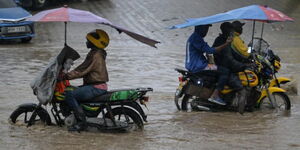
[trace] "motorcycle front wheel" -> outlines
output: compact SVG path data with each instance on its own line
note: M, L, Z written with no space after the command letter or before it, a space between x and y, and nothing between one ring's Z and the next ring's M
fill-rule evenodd
M263 98L260 103L259 105L259 109L263 111L277 110L280 111L287 111L291 109L291 103L289 98L285 93L281 92L275 92L270 96L273 96L274 101L277 103L277 108L274 109L274 108L268 97Z
M29 109L21 108L17 108L10 116L9 121L13 124L17 124L21 125L24 124L28 124L30 118L33 114L34 110L34 108ZM36 110L36 115L32 123L35 124L39 122L43 123L41 124L51 125L51 119L48 113L43 109L40 109Z

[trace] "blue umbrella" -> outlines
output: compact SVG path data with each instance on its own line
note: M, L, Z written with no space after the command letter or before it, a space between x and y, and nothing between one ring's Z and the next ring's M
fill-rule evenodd
M290 21L294 21L293 19L287 16L281 12L266 6L254 5L244 7L240 8L210 16L199 18L186 19L186 23L175 25L170 27L170 29L175 29L188 27L193 26L209 24L217 23L226 21L237 20L249 20L267 22L277 22Z

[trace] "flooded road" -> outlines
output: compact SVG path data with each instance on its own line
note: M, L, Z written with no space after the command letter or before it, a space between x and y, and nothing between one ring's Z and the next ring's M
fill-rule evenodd
M98 27L104 29L109 33L111 40L108 50L107 64L110 78L109 89L144 87L151 87L155 89L150 95L149 111L145 109L148 119L143 132L121 133L123 134L109 133L71 133L60 127L38 125L30 127L11 125L7 120L12 111L20 104L25 103L37 102L29 85L31 81L50 60L54 56L63 48L64 32L64 23L36 23L36 30L37 36L28 44L1 44L0 49L0 139L0 149L49 150L72 149L76 150L85 149L143 149L147 150L166 149L300 149L300 105L299 98L295 93L291 92L292 107L289 115L278 115L260 112L246 113L242 116L232 112L217 113L205 112L178 112L173 102L173 95L178 83L177 79L178 75L174 70L175 67L183 67L185 55L185 43L193 28L173 30L167 30L168 26L184 22L185 18L201 17L252 4L258 4L267 5L283 12L295 19L295 23L278 23L265 26L264 39L270 43L272 49L282 58L282 68L279 75L290 77L295 81L300 79L300 42L300 0L248 0L244 1L236 0L225 1L215 0L163 0L132 0L128 1L120 0L93 0L78 2L68 3L69 7L88 10L113 22L161 42L156 49L143 45L124 34L119 34L116 30L102 25L75 23L68 23L68 44L80 53L81 58L75 62L75 66L82 62L86 55L87 51L85 47L85 34ZM214 24L205 40L210 44L219 33L219 24ZM246 42L250 41L252 26L252 22L247 21L242 36ZM77 85L81 85L81 80L76 80L71 83ZM260 23L255 35L260 36ZM293 81L296 88L300 85Z

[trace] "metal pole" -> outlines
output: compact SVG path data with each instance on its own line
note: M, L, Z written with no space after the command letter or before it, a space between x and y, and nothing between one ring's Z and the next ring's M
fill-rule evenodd
M67 45L66 40L67 42L67 22L63 22L65 23L65 43L63 44Z
M253 49L253 43L254 45L253 41L254 39L255 25L255 19L253 22L253 29L252 34L251 47L251 53Z
M259 51L261 50L261 46L262 40L264 29L264 21L262 24L261 36L260 39L261 37L260 41L259 45L260 43L259 47ZM260 53L262 52L258 52Z
M263 35L264 29L264 23L263 21L262 25L261 38L261 40Z

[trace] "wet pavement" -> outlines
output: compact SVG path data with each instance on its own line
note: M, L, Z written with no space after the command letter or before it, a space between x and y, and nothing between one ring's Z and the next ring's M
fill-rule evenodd
M68 3L69 7L88 10L113 22L161 42L156 49L143 45L124 34L119 34L116 30L102 25L78 23L68 23L68 45L76 49L82 57L75 62L75 66L82 62L87 52L85 45L85 34L91 30L98 28L104 29L110 34L111 42L108 48L107 64L110 78L109 89L144 87L154 87L154 92L150 94L149 111L145 109L148 119L143 132L121 133L70 133L63 127L36 125L28 128L21 125L11 125L7 120L10 114L19 104L37 102L29 86L30 82L49 61L54 56L63 48L64 32L64 23L36 23L36 30L37 35L29 44L9 43L0 45L0 131L0 149L50 150L67 149L202 149L300 149L300 101L294 91L290 92L292 103L291 112L287 115L278 115L271 113L264 113L259 111L252 113L246 113L242 116L232 112L217 113L205 112L181 112L177 110L173 102L173 95L178 83L177 79L178 75L174 70L175 67L183 67L185 54L185 41L194 29L190 28L173 30L166 29L169 26L184 22L185 18L201 17L252 4L258 4L267 5L283 12L295 19L295 23L278 23L265 25L264 38L270 43L272 49L282 58L282 68L279 75L294 78L290 87L298 88L299 84L295 81L299 80L300 67L300 42L300 2L296 0L254 0L248 1L232 0L228 1L212 0L163 0L132 0L128 1L116 0L89 0L91 1L72 2ZM219 33L219 24L214 24L205 40L210 44ZM252 22L246 21L243 37L246 42L250 41L252 26ZM255 34L260 37L260 22ZM76 80L71 83L77 85L81 85L81 80Z

